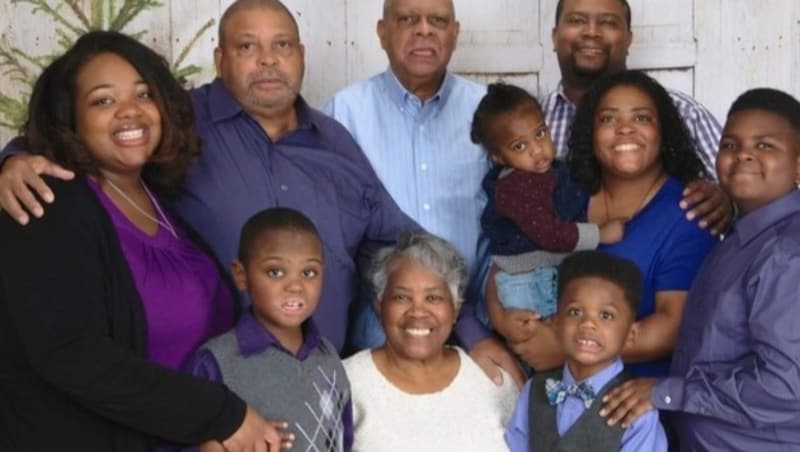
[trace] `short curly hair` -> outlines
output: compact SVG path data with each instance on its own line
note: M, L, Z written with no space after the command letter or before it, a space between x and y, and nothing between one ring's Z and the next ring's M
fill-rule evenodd
M112 53L127 61L139 74L148 85L161 117L162 134L160 143L142 171L142 178L155 189L163 193L172 191L179 186L189 165L200 153L200 142L194 130L194 114L190 97L173 75L165 59L135 39L120 33L111 31L92 31L81 36L69 50L46 67L35 84L29 103L27 120L22 132L30 149L79 174L99 174L99 167L76 130L76 81L79 71L92 59L100 54Z
M282 207L275 207L266 209L255 214L248 219L242 228L239 242L238 259L245 264L258 252L256 248L267 234L279 231L293 231L306 233L317 242L321 250L323 249L322 240L317 228L312 221L301 212L290 208Z
M401 258L406 258L418 264L441 278L448 286L454 306L458 310L462 304L468 280L467 265L465 260L452 244L437 236L424 232L410 231L402 234L395 245L381 249L374 256L369 274L369 280L373 289L376 304L380 304L390 277Z
M543 110L538 100L531 94L522 88L514 85L499 82L489 84L486 93L479 103L473 115L470 136L472 142L482 146L491 153L497 152L499 146L492 131L493 124L500 116L508 114L526 105L533 106L543 118L544 116Z
M597 193L601 187L601 175L602 169L595 155L593 140L595 129L595 114L604 96L615 87L630 86L637 88L651 98L656 106L660 127L661 145L659 154L664 171L684 184L707 175L705 168L697 154L696 145L685 125L676 106L666 89L655 80L643 72L635 70L630 70L601 78L584 97L576 113L569 140L569 151L567 155L567 161L572 179L591 194Z
M739 112L749 110L762 110L767 111L782 117L790 124L795 133L800 133L800 102L791 95L785 92L771 88L755 88L742 93L733 103L730 108L727 115L727 119Z
M558 295L565 294L567 286L576 280L589 277L599 278L618 286L623 292L626 303L631 311L632 317L636 318L642 298L642 274L638 267L633 261L596 250L586 250L573 253L564 259L558 268ZM564 301L560 296L559 304Z

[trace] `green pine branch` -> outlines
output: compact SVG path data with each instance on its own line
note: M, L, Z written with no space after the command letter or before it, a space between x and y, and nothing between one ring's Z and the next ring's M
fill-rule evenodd
M102 29L121 31L136 17L144 11L165 6L161 0L62 0L54 6L47 0L10 0L12 4L31 4L33 15L42 12L53 21L57 44L61 49L44 55L32 56L18 48L10 47L0 42L0 76L28 87L33 86L40 71L64 50L69 49L77 38L88 31ZM16 131L20 129L27 117L27 102L30 92L16 93L17 100L0 93L0 127L5 127ZM174 76L184 82L189 77L202 71L201 67L195 65L181 66L191 50L205 33L215 25L215 20L211 19L204 23L181 50L171 66ZM128 35L141 40L147 32L141 30Z
M27 105L21 101L9 97L2 94L0 94L0 126L16 131L19 131L23 125L27 117ZM23 98L28 98L28 94L26 94Z
M194 35L183 48L179 54L178 58L173 62L173 70L178 70L178 69L188 55L191 49L195 46L197 42L204 33L213 27L216 22L215 19L212 18L203 25ZM200 70L198 67L198 71Z
M77 18L83 27L83 28L87 30L91 28L91 23L89 19L83 11L81 7L81 3L80 0L63 0Z
M84 34L85 30L75 26L59 12L61 6L53 7L45 0L12 0L12 3L27 3L33 5L33 15L40 11L48 15L56 22L69 30L77 36Z
M122 6L110 22L108 29L118 31L122 30L129 22L144 10L155 8L163 6L164 4L157 0L124 0Z

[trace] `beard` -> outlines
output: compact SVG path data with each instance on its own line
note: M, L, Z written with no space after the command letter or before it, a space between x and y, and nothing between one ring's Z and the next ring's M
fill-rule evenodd
M272 109L286 107L294 103L299 93L299 89L293 88L288 75L281 71L275 68L267 70L261 71L251 74L247 78L247 85L245 97L246 102L250 105L259 108ZM257 81L268 79L278 80L282 86L278 89L274 89L266 93L256 90L253 86Z
M577 56L573 54L569 59L569 65L573 74L579 77L586 78L599 78L610 73L610 61L608 55L606 55L604 60L601 64L593 66L581 65Z

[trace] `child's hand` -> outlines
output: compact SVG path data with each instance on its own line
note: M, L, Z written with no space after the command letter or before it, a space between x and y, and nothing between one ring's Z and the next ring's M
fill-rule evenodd
M533 311L518 309L510 309L504 308L502 314L501 318L497 325L493 325L498 332L504 337L511 342L524 342L532 336L534 330L533 323L539 320L541 316Z
M602 244L612 244L621 241L624 235L625 225L625 220L621 219L612 219L599 226L599 242Z

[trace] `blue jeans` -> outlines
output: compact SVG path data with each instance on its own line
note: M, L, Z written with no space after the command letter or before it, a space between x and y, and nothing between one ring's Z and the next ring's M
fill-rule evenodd
M500 301L505 308L521 309L535 311L544 318L549 317L556 313L557 297L557 267L540 267L530 272L512 275L501 271L495 275Z

